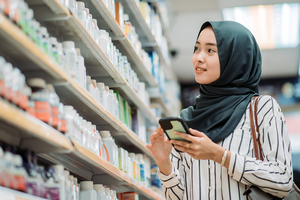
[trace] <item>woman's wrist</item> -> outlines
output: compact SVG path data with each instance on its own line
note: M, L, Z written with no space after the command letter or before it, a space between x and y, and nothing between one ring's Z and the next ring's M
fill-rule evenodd
M169 158L168 160L167 158L166 162L162 163L157 163L156 161L156 163L158 167L160 172L165 175L167 176L171 174L172 172L172 164Z
M214 161L218 163L227 168L229 167L229 165L231 154L229 150L227 150L224 148L218 145L218 146L215 150L213 158ZM226 150L226 154L225 152Z

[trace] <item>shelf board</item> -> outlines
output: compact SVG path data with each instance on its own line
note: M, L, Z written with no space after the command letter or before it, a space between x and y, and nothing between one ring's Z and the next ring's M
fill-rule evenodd
M152 158L150 152L146 149L145 144L135 137L136 135L123 124L100 106L95 101L87 91L79 86L75 81L68 77L64 71L53 61L46 55L25 35L13 24L8 19L2 15L0 15L0 36L8 43L3 47L11 48L10 52L15 53L15 58L13 54L7 56L13 58L14 61L18 61L22 57L19 63L13 63L21 66L25 63L28 63L23 67L19 67L27 77L44 77L47 82L54 84L57 93L59 94L61 101L67 105L73 105L77 111L81 114L81 116L95 124L100 128L112 131L112 134L116 133L116 142L121 146L132 148L133 151L142 152ZM133 103L143 111L144 111L153 123L157 123L156 119L150 110L140 99L136 93L127 83L122 86L129 97L133 98Z
M6 200L46 200L46 199L38 197L21 192L7 188L0 186L0 195L1 199ZM1 198L4 197L6 198Z
M44 152L69 151L73 149L72 145L67 137L66 137L61 133L47 124L41 121L16 107L12 104L3 99L0 99L0 111L1 131L0 138L1 140L14 145L18 145L22 148L26 148L38 152Z
M162 199L158 194L150 189L141 186L134 180L128 176L128 175L99 156L85 148L79 145L76 141L71 141L74 145L75 149L73 152L66 154L52 153L54 154L40 154L39 156L44 159L54 163L61 163L64 167L84 180L92 180L96 185L97 183L106 185L118 192L123 192L134 191L138 192L142 196L148 199L155 199L159 200Z

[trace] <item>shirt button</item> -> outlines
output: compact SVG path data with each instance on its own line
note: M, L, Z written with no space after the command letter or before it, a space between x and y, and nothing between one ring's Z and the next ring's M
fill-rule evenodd
M211 190L212 190L212 186L209 186L208 189Z

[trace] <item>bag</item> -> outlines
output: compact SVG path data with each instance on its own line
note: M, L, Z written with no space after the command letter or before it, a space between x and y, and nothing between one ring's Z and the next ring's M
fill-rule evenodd
M254 147L254 151L256 159L259 160L263 160L262 152L261 148L260 139L260 135L257 122L257 114L256 116L257 110L257 102L259 98L259 96L255 96L257 97L252 97L255 99L254 108L254 113L255 121L253 118L252 109L252 105L250 102L250 109L249 107L250 117L250 122L252 135ZM256 200L279 200L281 199L263 191L261 189L254 185L252 185L242 194L245 195L249 198L247 199ZM296 184L294 183L293 182L293 186L290 192L284 199L285 200L300 200L300 191ZM256 139L255 128L258 134L257 141ZM254 125L254 120L255 122L255 126Z

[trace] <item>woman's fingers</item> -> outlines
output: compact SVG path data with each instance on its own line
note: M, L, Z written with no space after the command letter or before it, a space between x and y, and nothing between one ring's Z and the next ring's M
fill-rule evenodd
M190 133L194 135L194 136L201 137L207 137L204 133L194 129L190 128L189 129Z
M158 134L159 135L161 136L164 135L164 132L162 128L160 127L162 126L159 126L156 131Z
M178 145L175 145L174 148L178 149L183 152L193 155L195 153L195 149L194 151L193 149Z
M183 147L187 147L191 148L192 143L184 141L176 140L171 140L170 142L175 145L178 145Z

